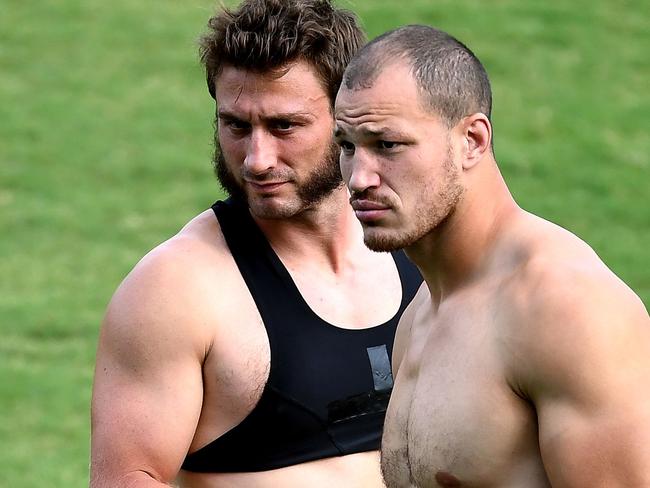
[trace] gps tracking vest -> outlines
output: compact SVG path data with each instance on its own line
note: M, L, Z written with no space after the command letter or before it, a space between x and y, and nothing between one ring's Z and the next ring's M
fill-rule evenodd
M397 323L406 306L410 302L422 281L417 269L402 252L393 253L402 284L402 300L397 314L387 322L378 326L359 330L342 329L326 322L314 313L302 297L288 272L252 218L245 204L230 199L212 206L226 241L262 317L270 345L270 372L260 400L249 415L238 425L206 446L187 456L182 469L199 472L249 472L269 470L324 458L379 449L385 413L393 383L390 360Z

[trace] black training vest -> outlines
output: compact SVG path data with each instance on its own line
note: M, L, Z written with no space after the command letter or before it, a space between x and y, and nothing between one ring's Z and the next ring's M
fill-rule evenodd
M219 221L223 235L261 314L270 344L270 370L268 380L259 401L250 414L239 424L212 442L186 457L182 469L198 472L252 472L280 468L318 459L379 449L384 418L392 384L390 360L397 323L406 306L410 302L422 281L419 272L401 251L393 254L402 283L402 301L397 314L389 321L379 326L357 330L344 329L327 323L312 311L299 292L290 275L252 218L246 205L230 199L212 206ZM368 286L381 286L380 282Z

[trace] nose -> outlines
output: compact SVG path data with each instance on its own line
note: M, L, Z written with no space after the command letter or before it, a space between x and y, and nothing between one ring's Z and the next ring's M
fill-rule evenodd
M362 193L371 188L375 188L379 187L381 179L370 155L365 154L363 150L357 149L353 155L347 155L341 152L340 162L342 174L351 193Z
M267 133L262 129L258 129L254 128L251 133L246 150L246 155L244 161L244 168L247 173L259 175L266 173L275 167L277 163L277 150L274 139L271 135Z

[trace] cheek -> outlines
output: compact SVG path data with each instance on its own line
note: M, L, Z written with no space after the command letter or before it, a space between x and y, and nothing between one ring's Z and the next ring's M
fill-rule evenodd
M352 172L354 168L353 165L353 159L345 155L341 152L339 156L339 165L342 176L346 184L349 184Z
M407 151L400 160L391 166L391 178L404 190L417 194L416 198L425 199L429 196L427 193L430 189L437 179L435 173L442 162L438 155L430 151L416 150L418 151Z
M310 131L299 131L292 136L282 140L279 144L280 151L298 164L305 163L311 164L319 161L326 154L333 140L331 132Z
M219 133L218 138L219 146L224 157L229 165L238 164L246 157L246 140L243 138L236 138L224 131L223 133Z
M419 206L430 198L432 190L429 183L430 175L428 171L424 171L416 165L412 164L412 160L405 158L398 161L393 161L383 166L381 174L382 186L395 194L405 208L412 209Z

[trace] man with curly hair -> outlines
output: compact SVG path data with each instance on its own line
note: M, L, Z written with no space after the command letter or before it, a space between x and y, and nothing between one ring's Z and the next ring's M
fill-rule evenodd
M378 450L387 403L392 387L390 359L396 323L422 280L402 253L373 253L364 246L361 228L352 211L338 165L339 148L333 142L333 103L345 66L365 40L354 14L333 7L328 0L247 0L235 10L223 10L210 20L208 33L201 39L200 50L210 93L216 101L215 172L230 197L197 216L176 235L143 258L118 289L109 306L100 337L93 394L91 487L157 487L175 482L191 487L381 487Z

